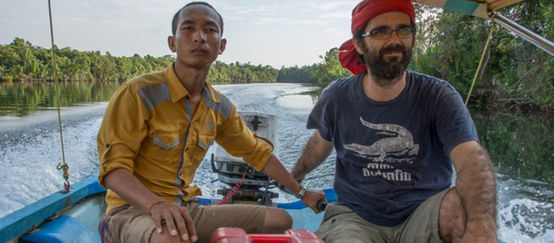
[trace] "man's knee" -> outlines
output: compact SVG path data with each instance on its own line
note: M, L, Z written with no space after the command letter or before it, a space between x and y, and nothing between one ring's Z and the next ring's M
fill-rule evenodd
M279 208L266 208L263 231L267 233L281 233L288 229L292 228L292 219L290 215L284 210Z
M439 214L439 231L441 239L447 242L452 242L456 239L460 238L465 230L466 220L467 222L467 216L463 204L462 199L458 193L455 187L449 190L444 197L441 203Z
M369 239L363 239L348 237L344 237L342 238L330 240L325 240L326 243L366 243L368 242L367 240ZM376 241L370 241L372 243Z
M179 243L183 242L179 236L171 236L167 231L167 229L164 229L164 230L161 234L154 231L151 235L150 238L149 243L166 243L164 242L171 243Z
M346 242L353 243L374 242L385 242L385 240L383 239L376 241L372 239L380 239L380 235L378 233L372 232L371 237L367 234L366 230L359 225L348 223L329 223L329 224L325 226L320 228L316 233L324 242L331 243L341 243Z

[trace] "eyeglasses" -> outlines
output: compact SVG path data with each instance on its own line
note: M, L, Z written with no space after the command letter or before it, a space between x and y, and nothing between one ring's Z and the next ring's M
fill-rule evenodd
M383 28L379 28L372 30L366 32L361 35L363 37L370 37L377 40L383 40L390 39L392 35L392 32L396 32L397 36L402 39L406 39L411 38L413 33L415 32L415 28L408 26L404 26L397 29Z

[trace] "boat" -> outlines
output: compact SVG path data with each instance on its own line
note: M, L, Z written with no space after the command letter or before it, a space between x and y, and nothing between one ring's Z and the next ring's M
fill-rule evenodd
M106 209L105 197L106 189L99 185L97 178L99 174L95 173L74 184L68 193L62 190L39 200L0 219L0 242L31 242L62 243L69 242L98 243L102 241L98 232L98 225ZM285 209L291 216L293 220L292 229L282 234L247 234L239 228L220 228L213 233L212 241L217 242L231 239L239 242L323 242L313 234L317 229L323 219L323 213L316 214L299 200L281 203L276 203L271 199L279 197L278 193L266 190L272 187L278 187L266 175L251 168L240 158L234 157L226 152L223 148L216 145L215 152L209 157L213 172L218 174L218 180L232 188L221 188L217 194L228 195L222 199L196 197L203 204L218 204L224 201L231 203L256 204ZM274 115L257 112L238 112L246 125L256 134L270 144L276 144L277 138L277 119ZM329 204L337 201L337 195L332 188L322 189ZM322 212L325 208L326 204L321 203L317 206ZM288 193L285 189L281 191Z
M67 193L62 190L41 199L0 219L0 242L78 242L102 242L97 227L106 207L104 199L106 191L97 181L97 174L93 174L71 186L71 190ZM230 203L255 203L285 209L291 216L293 220L292 230L304 229L308 231L289 231L287 237L280 235L275 235L274 239L288 239L297 232L305 234L316 231L323 218L323 213L316 214L299 200L283 203L273 203L272 199L276 197L274 193L267 190L262 191L261 188L268 188L273 184L267 176L256 172L238 159L216 148L216 154L211 156L212 170L218 174L218 180L234 188L221 190L220 194L230 195ZM481 0L413 0L417 2L428 5L488 19L494 22L551 55L554 55L554 45L551 41L540 36L499 14L495 10L523 1L524 0L497 0L493 1ZM268 138L269 143L277 141L271 133L271 128L276 130L276 121L274 116L253 112L240 114L251 130ZM338 197L332 188L323 189L328 203L334 203ZM243 232L224 229L219 236L223 236L228 233L243 237ZM202 202L208 204L221 202L221 199L197 198ZM258 237L254 234L251 238L259 239L264 237L272 239L272 235L262 234ZM265 127L270 130L266 131L257 131ZM242 189L236 186L244 184ZM276 240L272 242L289 242ZM481 70L478 66L477 73Z
M62 243L69 242L96 243L102 242L98 230L98 224L107 207L104 199L106 190L98 184L96 173L72 185L70 193L57 192L12 213L0 219L0 242L6 242L10 243L23 241L28 242ZM293 229L306 229L312 232L316 230L323 217L322 213L316 214L299 200L290 203L275 203L275 207L286 209L293 219ZM324 189L328 202L336 201L336 195L333 189ZM210 198L197 198L205 203L213 203Z
M107 190L100 186L97 179L99 174L95 173L73 185L69 193L61 190L10 214L0 219L0 242L73 242L94 243L102 242L98 230L98 226L107 206L104 199ZM289 212L293 220L293 230L284 235L273 235L279 237L314 236L312 232L316 231L323 217L322 213L316 214L299 200L283 203L274 203L272 199L278 197L278 193L266 189L276 187L275 183L263 173L255 171L240 158L235 157L226 152L222 147L216 145L215 153L211 155L212 170L218 174L218 180L232 188L220 188L218 194L227 195L224 199L216 199L196 197L203 204L219 204L223 201L231 203L256 204L282 208ZM272 146L277 145L277 119L274 115L257 112L239 112L244 122L256 136ZM232 236L240 236L240 229L221 229L217 234L220 239ZM335 202L337 197L333 188L324 190L328 202ZM271 234L250 235L258 239L271 239ZM316 238L298 242L312 242ZM326 204L320 204L322 210Z

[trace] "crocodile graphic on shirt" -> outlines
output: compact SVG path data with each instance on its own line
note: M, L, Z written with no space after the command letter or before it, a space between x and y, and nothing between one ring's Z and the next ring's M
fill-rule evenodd
M402 126L394 124L376 124L365 121L361 116L360 119L361 124L371 129L378 130L377 134L391 136L389 137L385 137L378 140L370 146L354 143L344 145L345 149L355 152L357 156L365 158L372 157L378 157L373 161L380 162L384 162L388 155L405 156L414 156L418 154L419 148L419 144L414 144L412 135L409 130ZM395 159L393 160L398 162L407 160Z

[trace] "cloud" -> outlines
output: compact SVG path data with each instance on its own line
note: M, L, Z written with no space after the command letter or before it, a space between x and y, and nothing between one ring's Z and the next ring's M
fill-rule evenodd
M268 25L272 25L276 24L285 25L306 25L321 24L325 24L326 22L321 20L305 19L298 19L279 17L274 18L268 17L263 17L259 19L259 21L255 24Z
M350 19L351 17L351 16L350 12L342 11L338 12L337 10L337 12L333 12L324 14L318 16L318 18L327 19Z
M228 1L222 1L216 6L214 5L220 12L224 19L235 20L257 19L260 16L268 16L275 15L275 7L267 4L261 5L247 5L243 2L234 2L232 3Z
M323 10L331 10L339 8L344 6L353 7L351 3L346 2L342 1L338 1L334 2L330 1L332 2L326 2L322 3L318 2L312 2L315 4L311 5L316 9Z
M228 11L227 15L231 13L236 15L255 14L266 14L274 12L273 7L269 6L254 6L256 7L250 6L224 6L222 10Z
M323 31L326 33L339 33L339 32L336 28L332 27L328 28L327 28Z
M226 16L225 18L226 22L228 20L234 20L238 21L245 20L245 18L240 16Z

